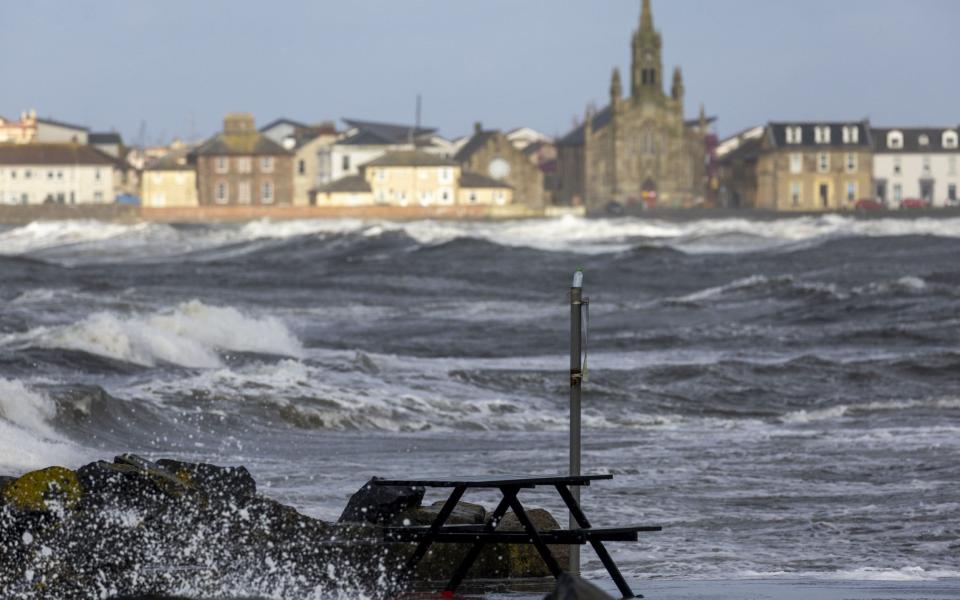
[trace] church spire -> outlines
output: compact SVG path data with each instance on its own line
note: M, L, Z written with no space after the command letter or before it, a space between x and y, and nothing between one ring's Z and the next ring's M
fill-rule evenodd
M659 99L663 97L662 64L661 50L662 46L660 34L654 29L651 4L651 0L643 0L639 28L635 31L632 42L631 97L635 99L642 97L649 99Z
M619 103L622 95L622 88L620 72L618 68L614 68L611 79L610 93L611 105L614 106Z
M684 87L682 73L679 66L674 69L671 93L673 100L682 102L684 94Z
M654 31L651 4L651 0L642 0L642 6L640 22L640 31L646 31L650 32Z

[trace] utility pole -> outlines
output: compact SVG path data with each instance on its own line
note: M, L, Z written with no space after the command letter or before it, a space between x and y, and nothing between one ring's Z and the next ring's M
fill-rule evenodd
M582 309L584 302L582 295L583 271L579 268L574 274L570 294L570 419L569 434L570 438L569 475L576 476L581 475L581 387L583 376L581 359L582 355ZM580 574L580 545L570 545L569 550L569 573L576 575ZM578 505L580 504L580 486L572 486L572 493ZM580 527L571 513L569 519L569 529L575 529Z

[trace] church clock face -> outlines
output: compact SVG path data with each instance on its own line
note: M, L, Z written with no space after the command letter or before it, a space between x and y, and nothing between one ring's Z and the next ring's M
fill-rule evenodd
M488 174L495 179L501 180L510 175L511 168L510 165L506 160L498 157L491 161L488 167Z
M652 62L653 58L652 52L646 52L644 56L644 61L650 63L648 62Z

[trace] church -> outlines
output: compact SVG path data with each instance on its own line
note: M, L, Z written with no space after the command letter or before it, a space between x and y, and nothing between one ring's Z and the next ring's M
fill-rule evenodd
M679 67L674 70L669 95L664 92L661 35L654 27L650 0L643 0L639 27L633 35L629 96L624 97L619 69L613 70L609 92L609 104L600 111L587 110L582 124L558 141L559 188L555 192L555 200L562 204L585 205L589 213L605 212L614 203L628 207L643 204L647 207L687 207L702 204L706 188L705 145L708 123L701 105L699 118L689 121L684 120L684 83Z

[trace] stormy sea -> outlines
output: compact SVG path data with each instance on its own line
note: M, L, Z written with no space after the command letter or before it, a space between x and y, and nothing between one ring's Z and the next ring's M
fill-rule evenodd
M771 219L567 219L500 222L261 221L244 224L112 224L88 221L44 222L0 229L0 476L52 465L76 466L124 452L248 467L263 493L316 517L335 520L349 498L369 477L564 472L567 462L569 287L573 270L583 268L590 305L587 374L584 390L584 471L615 475L584 490L582 502L595 525L660 524L664 529L635 544L610 544L611 552L634 587L651 598L826 597L828 588L843 598L960 597L960 218L871 218L832 216ZM276 591L246 580L223 582L223 594L272 596ZM613 590L593 552L584 549L584 575ZM560 499L544 491L526 500L562 514ZM466 499L490 503L495 499L480 493ZM188 572L179 591L193 593Z

